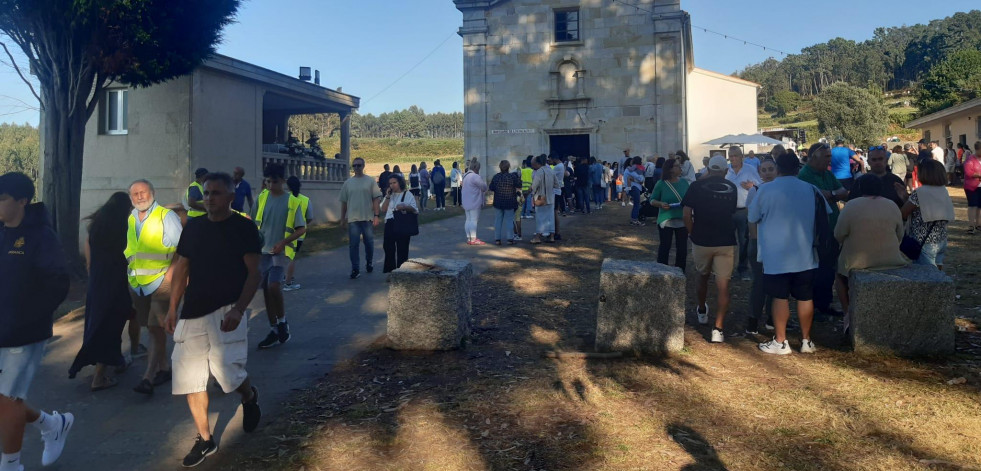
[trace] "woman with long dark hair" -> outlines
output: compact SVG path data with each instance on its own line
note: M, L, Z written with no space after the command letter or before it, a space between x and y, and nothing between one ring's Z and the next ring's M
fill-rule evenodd
M383 247L385 254L383 273L388 273L400 267L408 258L409 244L412 236L396 234L396 227L395 214L399 211L418 214L418 206L413 196L406 197L407 193L405 181L400 175L392 175L389 179L389 186L380 206L380 210L385 213L384 238Z
M83 343L69 371L69 377L73 379L84 366L97 365L91 385L92 392L107 389L117 385L118 381L110 372L114 368L124 366L125 361L121 351L121 335L132 308L127 275L127 261L124 254L127 243L128 220L131 214L132 206L129 194L122 192L115 192L104 205L89 217L88 238L85 249L89 277L85 308L85 321Z

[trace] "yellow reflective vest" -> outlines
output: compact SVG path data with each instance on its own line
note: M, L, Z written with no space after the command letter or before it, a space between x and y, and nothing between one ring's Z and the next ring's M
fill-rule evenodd
M521 172L522 188L523 191L530 191L533 180L533 169L529 168L521 168Z
M292 193L286 192L289 196L288 209L288 213L286 223L286 227L284 239L290 237L295 231L295 217L297 209L300 207L301 202L300 198L292 195ZM254 221L260 231L262 227L263 215L266 201L269 195L269 191L264 191L257 197L257 207ZM292 260L295 255L295 241L287 245L284 251L286 256Z
M185 194L185 198L188 202L187 207L187 217L196 217L203 216L207 213L191 208L190 203L191 201L189 191L191 187L197 187L203 196L203 186L195 180L188 187Z
M176 247L166 247L163 242L164 228L164 218L172 211L157 204L143 223L140 233L136 231L136 216L131 214L128 220L127 245L124 254L128 261L128 275L129 283L134 289L148 285L164 276L171 263Z
M301 212L306 220L308 213L309 202L309 198L301 193L297 197L300 201L300 206ZM302 241L305 239L306 233L304 233L298 240Z

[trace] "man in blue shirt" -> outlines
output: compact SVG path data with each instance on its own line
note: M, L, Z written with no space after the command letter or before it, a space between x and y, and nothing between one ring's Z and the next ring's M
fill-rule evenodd
M244 213L250 213L254 204L251 186L244 178L245 170L241 167L236 167L233 172L233 181L235 185L235 196L231 206L233 210ZM245 209L245 202L248 201L248 210Z
M778 177L770 183L760 186L749 208L748 220L758 225L758 257L763 266L763 281L765 293L773 299L772 311L776 336L771 341L759 344L760 350L766 353L783 355L793 353L786 338L786 329L790 314L789 305L790 295L796 299L802 335L801 353L815 353L815 348L809 337L814 315L813 284L819 262L814 246L816 200L822 198L814 186L797 178L799 160L791 154L784 154L777 158Z
M839 139L835 141L835 146L831 152L831 170L835 177L842 185L846 190L850 190L854 180L851 171L851 160L856 153L844 145L844 141Z

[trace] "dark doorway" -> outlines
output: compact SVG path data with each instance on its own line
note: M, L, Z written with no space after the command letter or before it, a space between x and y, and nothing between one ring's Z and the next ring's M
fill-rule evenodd
M562 157L572 156L579 157L590 157L590 143L588 134L580 134L578 135L550 135L550 154Z

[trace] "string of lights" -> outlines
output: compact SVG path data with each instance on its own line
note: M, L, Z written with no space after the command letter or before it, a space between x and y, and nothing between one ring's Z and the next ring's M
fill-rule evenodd
M791 55L788 53L772 47L760 44L733 36L729 34L712 30L708 28L692 24L692 28L699 29L706 33L718 35L726 39L742 42L745 45L757 47L761 48L765 51L772 51L780 54L784 56ZM649 10L623 0L612 0L616 3L619 3L648 13L655 14L652 10Z

